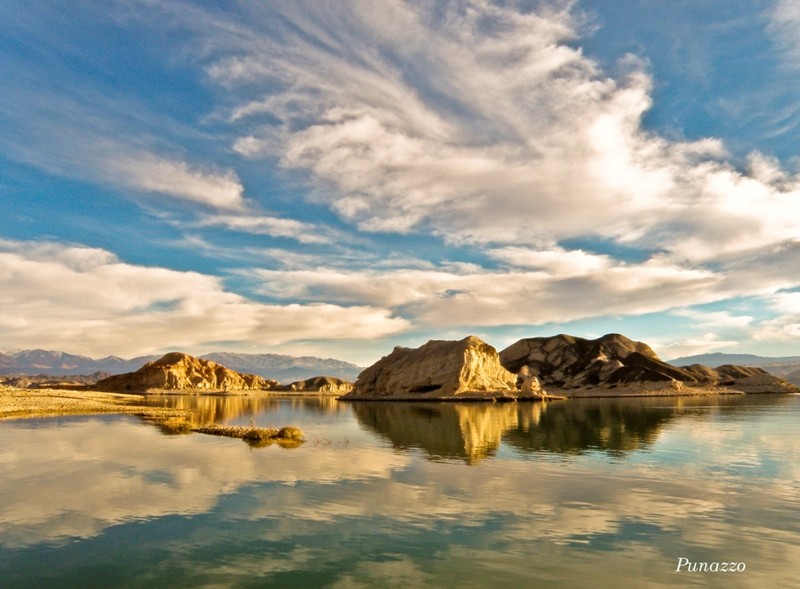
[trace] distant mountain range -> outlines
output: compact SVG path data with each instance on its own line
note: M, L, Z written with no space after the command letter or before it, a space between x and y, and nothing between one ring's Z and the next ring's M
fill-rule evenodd
M694 364L700 364L714 366L729 364L760 367L775 376L783 378L796 385L800 385L800 356L772 357L767 357L750 354L709 353L682 357L668 361L671 365L682 367Z
M252 354L221 352L217 352L199 356L203 359L212 360L236 371L255 374L287 383L303 380L317 376L330 376L354 382L364 368L350 363L330 358L324 359L311 356L296 357L287 355L273 354Z
M263 377L287 383L303 380L317 376L328 376L354 381L363 368L344 361L307 356L299 357L276 354L250 354L217 352L201 356L201 358L212 360L235 371L256 374ZM0 374L7 375L18 374L60 376L87 375L99 372L118 374L136 371L146 363L159 359L162 355L150 355L127 359L111 356L98 359L56 351L36 350L25 350L12 353L0 353Z

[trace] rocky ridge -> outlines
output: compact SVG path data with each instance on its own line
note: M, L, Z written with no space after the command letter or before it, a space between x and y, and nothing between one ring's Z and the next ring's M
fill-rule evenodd
M209 360L204 360L179 352L172 352L155 361L149 362L134 372L111 376L96 383L95 388L102 391L123 392L162 391L231 391L274 390L280 387L280 383L252 374L242 374Z
M288 392L303 392L332 394L346 394L353 390L353 383L342 379L326 376L317 376L305 380L292 383L288 385L283 385L278 389Z
M793 385L758 368L724 365L713 369L699 364L677 367L662 361L649 346L618 334L611 334L592 340L562 334L557 336L528 338L519 341L500 352L500 361L510 372L517 372L526 367L548 390L607 389L637 388L643 390L659 388L673 389L677 394L687 387L704 388L730 387L745 392L792 392L798 390Z
M458 341L433 340L416 349L397 347L391 353L363 371L355 382L353 390L342 398L346 400L373 399L409 400L488 399L506 396L512 398L517 396L516 376L502 367L496 349L476 337L470 336Z

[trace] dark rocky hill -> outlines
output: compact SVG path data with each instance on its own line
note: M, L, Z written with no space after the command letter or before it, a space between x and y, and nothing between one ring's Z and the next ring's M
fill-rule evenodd
M562 334L557 336L528 338L519 341L500 352L500 360L505 368L516 373L525 365L539 379L545 389L574 389L661 386L679 389L683 386L698 387L726 386L749 392L789 392L796 389L787 382L771 375L760 368L724 365L714 369L698 364L680 367L662 361L648 345L634 341L620 334L611 334L592 340Z

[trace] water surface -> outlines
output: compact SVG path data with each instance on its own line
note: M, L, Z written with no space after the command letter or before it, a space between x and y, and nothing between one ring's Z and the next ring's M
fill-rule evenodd
M308 440L300 449L251 448L240 440L199 435L172 435L129 415L0 422L0 553L1 587L236 587L516 587L800 587L800 533L797 423L800 416L800 396L755 396L718 398L583 400L537 404L476 404L340 403L330 398L158 397L152 403L197 408L208 422L266 426L298 425ZM745 573L675 573L680 556L695 561L745 562Z

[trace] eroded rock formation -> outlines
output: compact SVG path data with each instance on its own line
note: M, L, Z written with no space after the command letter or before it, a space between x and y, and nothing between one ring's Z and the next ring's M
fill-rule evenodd
M212 361L204 360L179 352L173 352L146 364L134 372L117 375L99 381L94 387L99 390L117 392L136 392L152 390L217 391L273 390L280 387L280 383L256 375L238 373Z
M609 334L594 340L565 335L522 339L499 353L504 368L515 373L527 368L531 375L535 375L546 389L578 389L632 387L668 387L679 393L686 387L729 387L746 392L792 392L792 385L757 368L727 365L712 369L698 364L679 368L662 361L649 346L618 334Z
M353 383L342 379L326 376L318 376L286 385L280 388L285 391L298 392L321 393L334 394L345 394L353 390Z
M362 372L356 381L352 392L344 396L343 399L382 398L410 399L487 398L502 396L517 396L516 376L501 366L497 352L493 347L473 335L458 341L433 340L416 349L396 347L393 352Z

